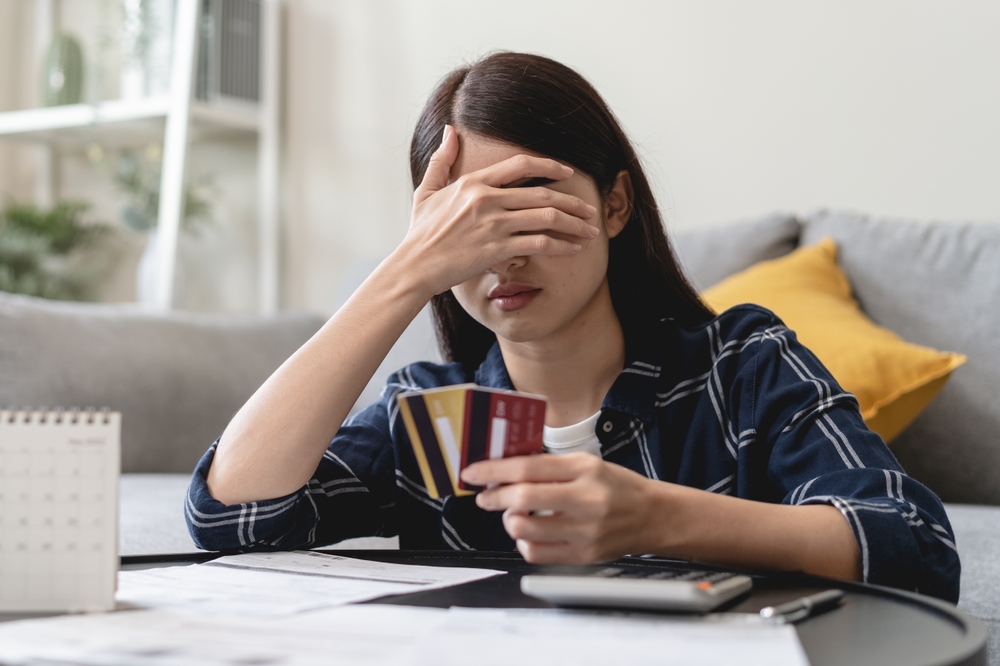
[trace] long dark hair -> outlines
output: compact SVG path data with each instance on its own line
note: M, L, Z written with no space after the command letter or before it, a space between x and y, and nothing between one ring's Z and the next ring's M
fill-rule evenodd
M662 219L636 153L620 125L597 91L579 74L558 62L536 55L500 51L448 74L433 92L416 125L411 145L410 164L414 189L419 185L447 124L481 136L528 149L567 164L591 177L602 197L610 193L621 170L629 172L634 193L630 221L609 244L608 280L612 301L628 341L650 329L658 319L669 316L683 323L705 322L714 316L682 274L664 231ZM495 335L465 312L450 290L431 299L439 343L446 360L459 362L470 372L479 366L495 341Z

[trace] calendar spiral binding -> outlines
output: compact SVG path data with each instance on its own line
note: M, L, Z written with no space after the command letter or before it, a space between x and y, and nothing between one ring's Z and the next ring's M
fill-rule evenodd
M46 406L33 407L27 406L18 408L11 406L0 409L0 422L12 424L19 423L34 423L45 424L51 422L57 424L65 422L74 425L81 423L92 425L96 423L109 424L112 412L109 407L102 407L98 409L93 407L82 408L76 407L65 408L57 407L50 409Z

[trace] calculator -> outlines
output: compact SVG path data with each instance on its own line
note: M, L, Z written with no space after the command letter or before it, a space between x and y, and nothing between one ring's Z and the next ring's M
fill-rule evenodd
M662 569L609 566L593 570L567 574L549 574L527 575L521 578L521 592L560 606L604 607L685 612L708 612L752 589L752 580L749 576L728 572L715 572L685 569Z

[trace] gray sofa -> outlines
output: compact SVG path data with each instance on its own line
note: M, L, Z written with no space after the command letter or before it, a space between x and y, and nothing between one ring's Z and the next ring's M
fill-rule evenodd
M49 301L0 293L0 406L107 407L122 412L122 471L126 473L155 472L190 473L195 463L256 388L324 323L313 315L291 314L268 319L182 313L158 314L130 305L100 305Z
M764 259L775 258L828 235L839 241L840 260L867 315L913 342L967 354L970 362L957 370L936 401L890 446L909 473L935 490L946 501L964 568L960 607L984 620L991 632L991 663L1000 665L1000 532L1000 298L1000 224L937 223L871 219L861 215L820 211L803 217L777 214L716 229L677 234L674 240L680 259L699 289ZM107 406L123 412L122 553L131 554L194 550L180 514L188 472L236 409L273 370L323 323L317 316L293 315L264 319L184 314L154 315L130 307L54 303L0 293L0 405ZM359 401L359 406L374 400L386 373L412 360L438 358L427 311L407 330ZM352 267L340 292L346 297L367 273L368 264ZM354 546L393 546L393 540L352 542Z

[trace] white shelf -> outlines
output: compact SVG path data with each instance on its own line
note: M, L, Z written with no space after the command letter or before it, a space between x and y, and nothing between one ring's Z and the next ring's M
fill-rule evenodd
M24 110L0 113L0 138L49 144L61 148L78 148L94 142L111 147L134 145L163 140L165 123L171 98L163 96L142 99L109 101L94 105L80 104ZM257 133L260 125L259 112L254 108L225 104L192 103L190 117L190 138L198 140L232 137Z

